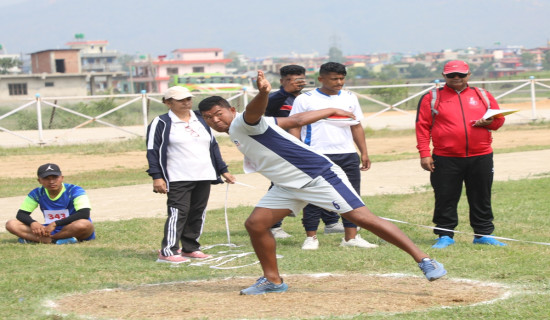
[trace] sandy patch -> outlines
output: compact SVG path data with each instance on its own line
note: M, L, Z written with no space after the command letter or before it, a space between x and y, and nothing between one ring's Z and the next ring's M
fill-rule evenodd
M323 275L288 275L284 277L290 288L286 293L257 296L241 296L238 291L250 285L256 280L251 278L234 278L140 286L124 289L104 290L67 296L55 301L55 312L72 313L84 316L130 319L134 318L147 319L248 319L302 318L328 316L350 316L364 314L406 312L422 310L433 308L466 306L500 298L506 294L507 289L495 284L484 284L479 282L444 279L429 283L421 277L399 276L362 275L357 274L335 275L321 274Z

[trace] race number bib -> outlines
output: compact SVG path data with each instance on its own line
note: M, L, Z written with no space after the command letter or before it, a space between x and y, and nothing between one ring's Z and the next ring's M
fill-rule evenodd
M45 224L49 224L55 221L68 217L69 215L68 209L64 209L62 210L44 210L44 216Z

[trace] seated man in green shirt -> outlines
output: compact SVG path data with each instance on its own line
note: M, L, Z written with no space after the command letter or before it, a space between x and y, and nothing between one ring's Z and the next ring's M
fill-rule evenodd
M75 185L63 183L63 176L58 165L52 163L48 163L39 167L37 172L38 181L42 186L32 190L25 199L16 215L16 219L10 220L6 223L6 230L19 237L19 243L25 243L31 242L65 244L95 239L94 227L90 218L90 201L83 188ZM32 219L31 214L39 206L44 216L44 225Z

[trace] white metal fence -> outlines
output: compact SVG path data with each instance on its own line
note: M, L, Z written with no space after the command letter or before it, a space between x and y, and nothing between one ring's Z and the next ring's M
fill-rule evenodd
M43 97L37 93L35 99L23 101L19 100L10 102L8 107L10 111L0 115L0 131L22 139L33 145L44 145L58 142L58 138L45 138L43 133L52 129L44 128L42 116L46 108L51 108L51 115L58 111L66 112L83 120L78 124L63 130L65 136L92 123L112 128L134 136L145 137L147 125L153 116L149 111L151 103L162 104L160 100L161 94L149 94L142 90L141 94L64 97ZM365 108L364 104L375 105L379 110L374 112L366 119L372 119L383 113L393 110L411 116L401 105L409 104L434 88L442 86L438 80L431 83L362 86L345 87L356 94ZM537 79L530 77L529 79L515 80L471 81L470 85L486 87L498 101L512 95L518 95L517 101L531 101L531 116L528 120L535 120L540 118L537 112L537 100L550 98L550 79ZM84 114L62 105L61 101L85 101L110 99L127 100L112 108L97 115ZM7 129L3 124L9 117L17 113L34 108L36 112L36 125L33 131L34 138L23 134L19 129ZM115 124L104 119L108 116L127 108L136 108L138 104L140 109L142 131L128 130L127 124ZM200 101L201 96L208 96L216 94L222 95L240 110L248 103L248 99L256 93L254 90L249 90L229 93L222 92L195 93L195 101ZM373 92L381 89L390 90L400 88L406 88L406 97L394 97L390 95L385 96L385 100L396 99L396 101L384 101ZM0 141L0 146L6 146L4 141Z

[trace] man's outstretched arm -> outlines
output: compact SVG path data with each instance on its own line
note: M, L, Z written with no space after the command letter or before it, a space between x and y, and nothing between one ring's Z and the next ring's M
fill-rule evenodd
M353 113L336 108L329 108L325 109L312 111L301 112L288 117L277 118L277 124L282 128L286 130L293 128L301 127L306 125L317 121L334 115L337 116L347 117L355 119L355 115Z
M271 85L265 77L263 71L259 70L257 80L257 85L259 92L247 105L243 116L246 123L251 124L256 124L261 118L265 112L268 103L268 99L269 93L271 89Z

